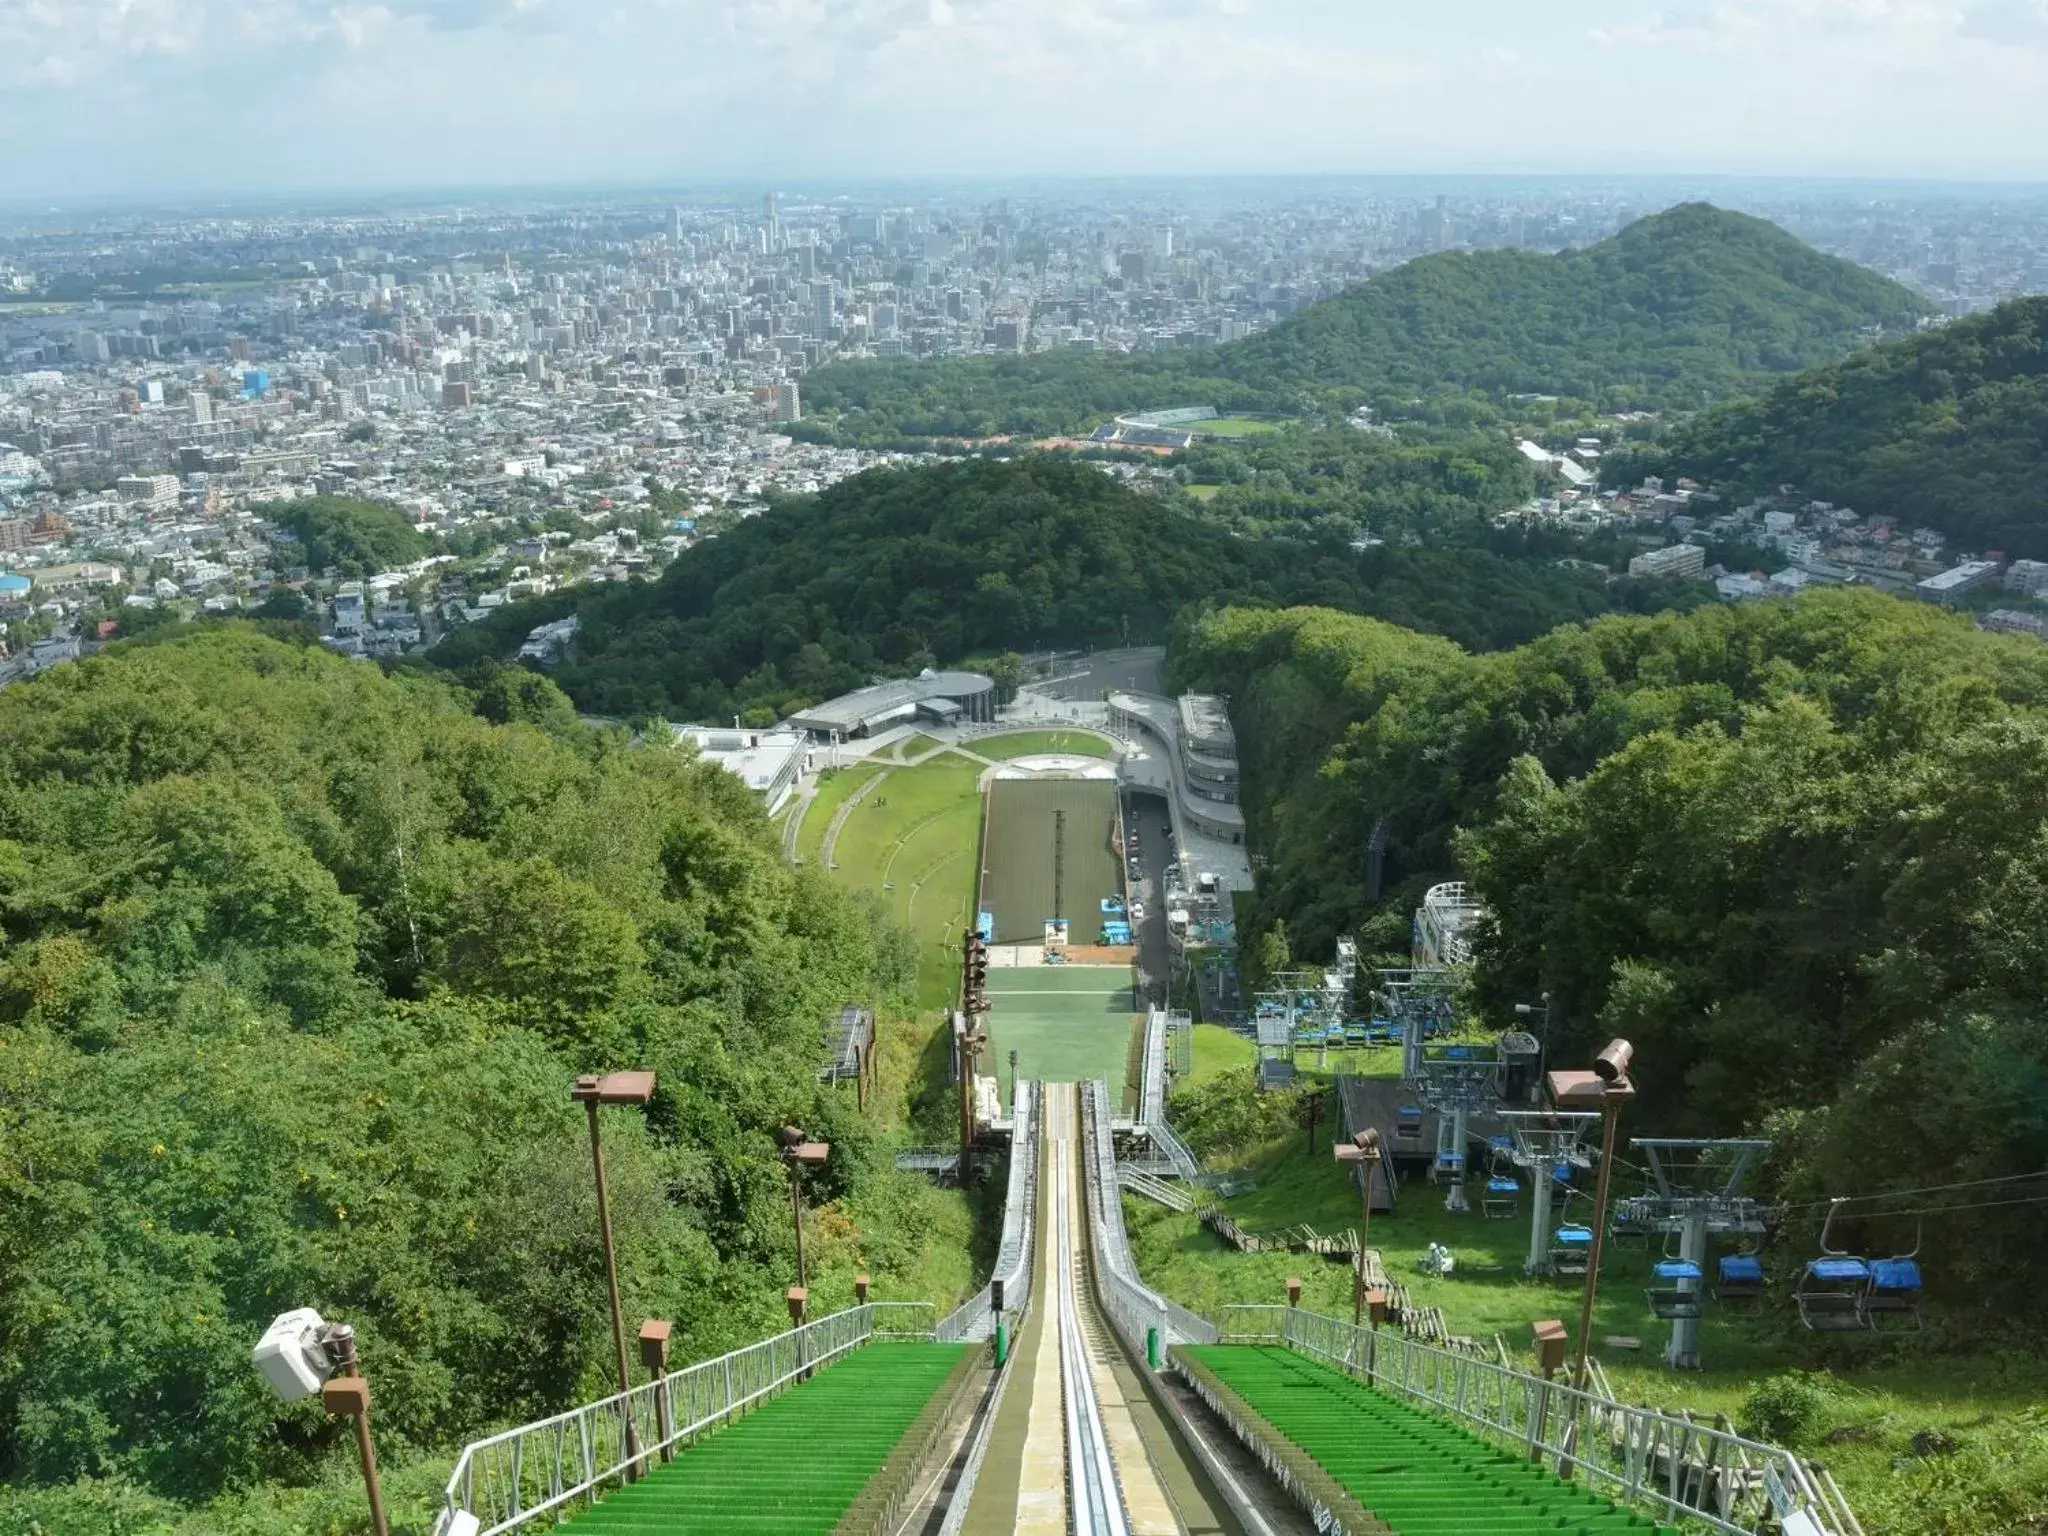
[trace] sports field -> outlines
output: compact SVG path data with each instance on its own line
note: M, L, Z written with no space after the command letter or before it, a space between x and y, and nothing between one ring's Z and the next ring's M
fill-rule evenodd
M1096 733L1076 729L1030 730L976 738L966 744L967 749L980 756L994 760L1006 760L1024 756L1061 754L1078 756L1109 757L1114 752L1110 742Z
M1006 1103L1012 1080L1008 1052L1018 1051L1018 1072L1026 1078L1078 1082L1101 1076L1109 1082L1112 1105L1121 1102L1132 1024L1137 1005L1128 966L1069 966L994 968L989 974L991 1062L1002 1082Z
M848 814L833 851L834 877L850 886L875 892L890 915L910 929L918 944L919 1007L949 1007L958 988L960 936L973 919L981 799L976 786L981 766L950 752L919 768L895 768ZM832 807L814 806L799 839L822 838Z
M1118 804L1113 778L997 779L991 787L984 863L987 871L982 891L983 909L993 914L995 943L1028 943L1042 941L1046 919L1062 915L1070 921L1072 942L1093 944L1101 923L1101 899L1122 894L1121 867L1110 842Z

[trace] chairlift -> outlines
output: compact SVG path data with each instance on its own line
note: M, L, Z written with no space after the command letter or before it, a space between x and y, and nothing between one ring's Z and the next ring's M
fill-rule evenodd
M1514 1219L1519 1213L1520 1182L1512 1178L1496 1176L1487 1179L1482 1196L1482 1212L1487 1219Z
M1752 1251L1723 1255L1718 1259L1715 1297L1722 1302L1756 1300L1764 1293L1765 1275L1762 1259Z
M1703 1276L1700 1266L1689 1259L1663 1259L1652 1268L1655 1276L1663 1285L1646 1289L1645 1294L1654 1315L1662 1321L1696 1318L1701 1315L1702 1293L1697 1287ZM1692 1282L1694 1288L1690 1290L1679 1289L1679 1282Z
M1846 1197L1832 1198L1819 1240L1820 1254L1807 1262L1793 1294L1803 1327L1816 1332L1858 1331L1867 1327L1864 1302L1871 1278L1870 1265L1862 1258L1828 1245L1833 1218Z
M1869 1262L1870 1277L1863 1301L1864 1325L1875 1331L1918 1330L1922 1325L1920 1308L1923 1280L1917 1257L1922 1241L1922 1226L1916 1222L1915 1244L1907 1253Z
M1574 1224L1561 1226L1554 1231L1549 1255L1553 1274L1583 1276L1589 1271L1593 1234L1590 1228Z

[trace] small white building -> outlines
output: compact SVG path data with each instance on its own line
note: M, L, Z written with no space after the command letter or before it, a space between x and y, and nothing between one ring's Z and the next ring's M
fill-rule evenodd
M1630 576L1669 577L1699 579L1703 577L1705 566L1705 549L1698 545L1683 543L1647 552L1630 559L1629 572Z
M761 798L768 813L774 815L786 803L809 759L806 733L795 729L751 730L711 728L678 725L671 727L676 742L692 744L700 756L738 777Z

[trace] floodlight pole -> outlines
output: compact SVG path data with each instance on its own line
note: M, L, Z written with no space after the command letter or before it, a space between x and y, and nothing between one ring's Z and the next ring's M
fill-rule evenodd
M592 1097L586 1104L608 1288L609 1303L621 1392L629 1392L631 1385L616 1259L615 1244L609 1206L607 1181L601 1145L598 1101Z
M1354 1330L1362 1325L1364 1318L1366 1256L1369 1250L1373 1174L1382 1157L1379 1132L1369 1127L1354 1134L1350 1145L1339 1143L1334 1150L1338 1164L1356 1167L1361 1181L1362 1222L1354 1278Z
M1629 1072L1634 1048L1626 1041L1617 1039L1596 1057L1595 1071L1606 1085L1602 1093L1603 1145L1595 1198L1596 1202L1573 1379L1575 1390L1584 1395L1589 1383L1590 1336L1606 1232L1606 1217L1619 1116L1624 1104L1636 1093ZM1579 1419L1583 1414L1583 1399L1568 1438L1568 1452L1559 1469L1562 1477L1570 1478L1575 1464L1569 1453L1575 1452Z
M1609 1086L1603 1095L1603 1142L1600 1169L1596 1185L1595 1210L1586 1283L1584 1290L1573 1380L1576 1388L1583 1392L1587 1385L1590 1333L1606 1233L1606 1216L1619 1115L1623 1105L1633 1094L1633 1086L1625 1086L1625 1080Z
M808 1293L807 1263L804 1244L803 1219L799 1171L796 1163L792 1159L789 1163L789 1172L796 1255L798 1270L798 1286Z
M370 1510L374 1536L389 1536L389 1525L384 1506L370 1423L370 1392L367 1380L361 1372L352 1327L340 1323L329 1330L321 1345L335 1367L335 1374L322 1389L323 1407L330 1413L352 1417Z
M593 1161L593 1167L615 1347L628 1465L627 1477L633 1476L639 1460L638 1438L633 1425L630 1396L632 1388L606 1176L601 1144L599 1107L605 1104L645 1104L652 1098L656 1079L652 1072L619 1072L600 1077L588 1075L577 1078L571 1096L586 1106Z

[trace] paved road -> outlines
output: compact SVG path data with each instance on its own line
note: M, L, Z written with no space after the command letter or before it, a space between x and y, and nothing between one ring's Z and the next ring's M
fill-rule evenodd
M1124 815L1127 839L1135 835L1137 879L1128 879L1134 862L1127 847L1126 873L1131 895L1143 905L1145 916L1133 924L1142 990L1153 1003L1163 1003L1167 993L1170 960L1165 919L1166 900L1161 875L1168 861L1170 818L1165 800L1157 795L1128 793L1124 797Z
M1157 693L1161 692L1164 647L1140 647L1099 652L1055 665L1053 676L1060 680L1049 687L1035 682L1027 686L1051 697L1076 700L1100 700L1104 689Z

